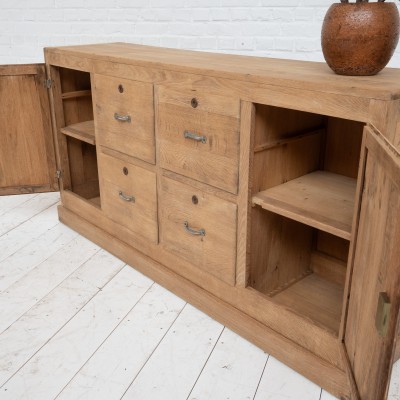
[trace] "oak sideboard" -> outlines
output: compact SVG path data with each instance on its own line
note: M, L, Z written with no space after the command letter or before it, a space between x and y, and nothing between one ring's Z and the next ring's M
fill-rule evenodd
M400 69L387 69L374 77L344 77L333 74L325 64L168 49L121 43L45 48L45 65L0 66L0 137L0 193L7 194L61 190L60 220L205 312L339 398L349 400L385 400L393 364L399 357L400 249Z

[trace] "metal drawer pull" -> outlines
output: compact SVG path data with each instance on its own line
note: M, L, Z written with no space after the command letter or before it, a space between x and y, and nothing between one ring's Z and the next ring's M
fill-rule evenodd
M184 226L186 231L191 234L194 235L205 236L205 229L195 230L189 227L189 225L188 221L184 221Z
M125 195L122 191L119 191L119 197L123 200L125 201L134 203L135 201L135 197L133 196L129 196Z
M114 114L114 119L118 121L131 123L131 117L128 115L126 115L124 116L117 113Z
M184 131L184 137L187 138L197 141L198 141L204 144L208 141L207 140L206 136L198 135L192 132L188 131Z

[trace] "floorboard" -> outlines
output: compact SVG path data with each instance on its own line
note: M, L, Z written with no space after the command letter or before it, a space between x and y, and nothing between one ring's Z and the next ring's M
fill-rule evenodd
M120 399L164 337L184 307L185 302L155 283L150 290L146 293L115 330L68 384L56 399L71 399L94 398L98 400Z
M45 210L55 204L59 201L59 193L48 193L45 195L35 195L35 196L2 214L0 220L0 237L20 225L24 222Z
M99 250L99 247L82 237L77 237L55 253L49 258L33 269L0 294L0 334L14 322L51 291Z
M0 242L0 261L4 260L17 251L54 227L61 224L57 220L57 205L53 205L39 214L25 221L18 226L2 236Z
M13 400L18 399L35 400L54 399L59 393L107 338L131 309L152 285L152 281L129 267L125 267L87 304L80 310L70 322L66 325L9 380L2 388L1 398Z
M4 214L21 205L31 199L37 196L37 194L21 194L23 195L7 196L0 196L0 217Z
M49 258L78 236L78 234L64 225L57 223L56 225L31 241L0 262L0 292L5 290L37 266ZM1 250L4 247L0 246Z
M0 399L61 400L110 400L131 399L140 400L336 400L332 396L237 335L103 250L58 222L55 207L60 198L57 193L0 197ZM389 400L400 400L400 363L395 365Z
M162 341L141 370L123 397L124 400L130 399L175 400L186 400L192 388L223 330L223 326L195 308L187 304Z
M265 367L268 357L266 353L242 338L235 333L225 328L192 391L189 397L190 400L210 400L214 399L227 400L237 400L254 399L259 381Z
M292 370L271 356L268 359L267 364L257 390L255 400L266 400L289 399L314 400L320 400L321 389L316 385L305 378L296 372Z
M52 337L82 309L123 267L124 263L102 249L91 258L76 271L8 328L0 337L0 386L5 383L49 341Z

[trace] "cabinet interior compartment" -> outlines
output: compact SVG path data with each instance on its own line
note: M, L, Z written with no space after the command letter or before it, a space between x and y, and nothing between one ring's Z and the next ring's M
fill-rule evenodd
M270 298L338 334L340 324L346 271L352 227L358 168L364 123L282 108L256 104L256 113L252 177L252 197L249 269L249 285Z
M59 68L62 109L64 119L60 130L66 137L69 165L70 178L71 180L70 190L81 197L90 201L95 205L100 206L100 193L97 160L95 134L90 73L64 68Z
M88 143L94 146L95 142L94 123L91 84L90 73L86 72L73 70L65 68L59 68L61 88L61 95L65 126L61 128L61 132L66 135Z

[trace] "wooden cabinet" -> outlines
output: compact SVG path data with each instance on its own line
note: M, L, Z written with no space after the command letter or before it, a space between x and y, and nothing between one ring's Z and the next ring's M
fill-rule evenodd
M387 69L375 77L353 78L333 75L325 64L191 52L124 44L108 44L45 49L47 80L42 67L26 67L27 78L20 77L15 66L0 70L0 86L17 93L12 102L1 96L0 122L9 134L0 134L1 152L16 151L27 180L14 181L11 160L0 164L2 192L57 189L56 175L61 191L60 220L105 248L342 399L385 400L392 363L397 359L399 346L400 268L399 261L400 216L400 71ZM28 106L29 115L40 138L35 141L27 134L26 123L15 117L16 110ZM31 83L38 75L49 89L47 94ZM22 100L21 84L26 84L31 97ZM39 166L30 174L26 166L29 158ZM9 139L16 131L23 138L15 144ZM53 127L53 136L43 133L43 127Z

